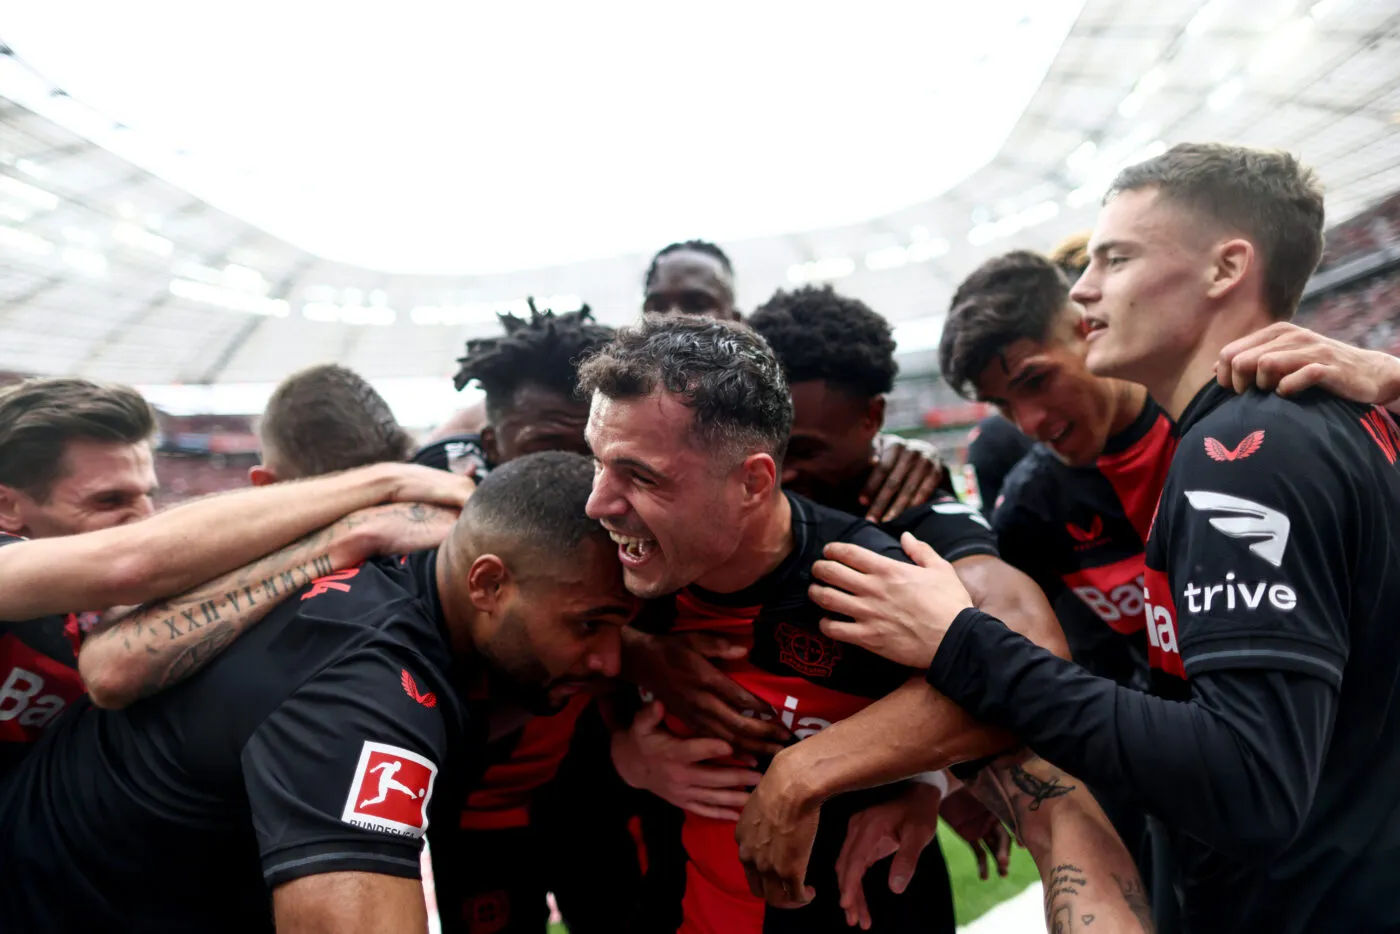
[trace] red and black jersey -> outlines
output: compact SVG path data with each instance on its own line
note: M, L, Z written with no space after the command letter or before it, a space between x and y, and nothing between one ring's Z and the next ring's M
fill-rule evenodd
M434 551L378 560L312 583L287 599L204 668L180 684L119 711L97 709L82 698L57 720L0 791L0 915L16 930L271 931L270 889L303 876L351 871L419 878L422 838L431 823L455 824L484 732L472 668L455 666L437 594Z
M75 651L76 617L55 615L33 620L12 622L0 621L0 780L4 779L23 759L33 744L68 705L86 693L77 665ZM22 541L19 537L0 533L0 547Z
M1314 774L1296 777L1312 789L1300 831L1280 855L1252 865L1186 838L1177 841L1187 925L1204 930L1314 931L1340 926L1350 931L1400 930L1400 785L1400 573L1400 432L1389 414L1314 390L1293 401L1252 391L1238 397L1212 383L1192 401L1179 423L1180 441L1147 548L1148 631L1156 694L1189 699L1211 684L1210 700L1247 710L1242 727L1272 761L1289 762L1294 724L1311 734ZM1270 689L1239 677L1225 689L1225 675L1273 673L1281 687ZM1279 723L1267 715L1280 703Z
M1143 592L1145 542L1176 443L1170 418L1150 399L1129 428L1111 437L1093 466L1072 467L1059 460L1047 446L1037 445L1009 474L992 520L1003 559L1031 576L1046 593L1060 617L1076 661L1092 671L1125 684L1146 686L1147 644L1142 635L1145 619Z
M520 728L489 744L485 753L488 765L480 781L473 788L462 811L460 825L463 830L495 830L525 827L531 823L531 806L535 793L554 778L570 747L579 717L595 698L592 692L583 692L573 697L563 709L553 714L532 717Z
M747 659L716 663L729 676L772 707L799 741L853 714L906 682L912 671L873 654L829 639L820 630L821 609L808 599L811 568L828 542L849 541L898 560L908 560L897 542L878 527L789 493L795 549L773 573L738 593L718 594L694 586L648 606L639 625L655 632L707 631L750 647ZM678 857L685 862L679 931L685 934L770 934L781 931L846 931L845 918L836 905L835 877L813 882L819 901L795 912L772 909L750 894L737 853L733 823L684 813ZM996 552L984 519L974 510L943 496L900 517L921 538L951 560ZM812 873L831 872L845 822L819 834L818 849L829 851L829 859L812 859ZM929 847L915 877L946 885L946 871L936 847ZM877 930L900 930L888 922L894 910L876 911ZM938 930L935 919L925 915L920 929ZM678 721L668 719L667 726L679 734L688 732Z

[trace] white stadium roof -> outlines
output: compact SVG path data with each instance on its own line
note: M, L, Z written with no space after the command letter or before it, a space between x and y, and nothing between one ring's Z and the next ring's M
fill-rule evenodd
M1091 227L1098 197L1117 168L1180 140L1220 140L1290 149L1321 171L1335 222L1400 188L1400 6L1393 0L1058 0L860 5L712 3L659 14L656 4L505 4L509 12L454 14L457 4L399 3L391 21L347 17L340 5L251 3L212 14L204 4L20 0L6 9L0 60L0 370L78 375L144 384L266 384L307 363L336 359L377 380L443 385L466 338L495 331L494 312L532 296L561 308L585 298L606 323L627 323L639 310L641 276L651 252L672 239L717 239L735 261L743 309L798 281L830 280L896 322L903 352L935 343L950 288L981 258L1017 246L1046 249L1063 235Z

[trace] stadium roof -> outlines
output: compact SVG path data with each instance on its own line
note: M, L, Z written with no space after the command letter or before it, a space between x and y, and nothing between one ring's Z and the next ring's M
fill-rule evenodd
M0 368L149 383L264 383L311 362L334 358L375 378L446 378L466 337L495 330L494 312L533 295L561 309L585 298L608 323L633 318L649 253L671 239L717 238L736 261L741 307L753 307L782 285L828 279L896 321L904 351L935 341L950 288L980 258L1016 246L1048 248L1062 235L1091 226L1098 196L1116 169L1176 141L1214 139L1291 149L1320 170L1337 221L1400 188L1400 10L1393 1L1111 0L965 4L957 19L937 4L863 5L857 18L782 5L783 15L706 4L697 21L656 22L652 4L612 12L630 28L611 30L525 5L499 19L435 28L423 4L409 4L377 38L335 17L268 28L288 8L248 4L210 18L205 5L160 4L165 21L124 4L17 3L0 37L15 54L0 56ZM451 79L480 90L460 113L443 93L413 95L415 81ZM440 64L387 73L414 48ZM446 68L459 33L471 67ZM631 44L646 26L658 40L648 49ZM298 119L324 107L332 122ZM531 32L531 15L556 28Z

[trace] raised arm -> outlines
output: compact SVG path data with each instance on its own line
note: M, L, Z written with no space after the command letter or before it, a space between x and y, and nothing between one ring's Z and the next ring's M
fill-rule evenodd
M278 887L272 895L277 934L421 934L427 930L426 902L421 880L362 872L338 872L299 878Z
M387 463L331 476L218 495L180 506L134 524L80 535L24 542L0 549L0 619L23 620L54 614L136 604L177 594L244 565L358 509L389 502L425 502L460 508L474 486L469 480L439 470Z
M402 553L436 546L446 537L456 519L456 510L420 504L400 504L363 509L274 553L172 599L137 608L114 611L84 643L78 657L80 673L96 706L118 709L180 681L204 667L246 629L257 622L287 596L318 578L350 568L377 554Z

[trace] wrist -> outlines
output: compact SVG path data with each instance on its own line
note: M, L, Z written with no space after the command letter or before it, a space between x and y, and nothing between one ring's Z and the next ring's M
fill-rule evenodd
M774 790L796 810L802 811L820 807L833 794L823 786L820 769L801 750L802 742L785 748L773 757L769 766L764 773L764 782L774 782Z
M1389 375L1384 384L1381 404L1393 411L1400 410L1400 357L1386 355L1389 363L1387 370Z

